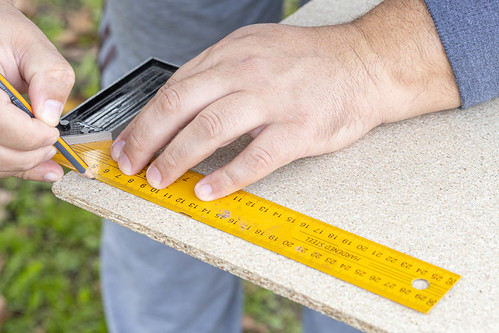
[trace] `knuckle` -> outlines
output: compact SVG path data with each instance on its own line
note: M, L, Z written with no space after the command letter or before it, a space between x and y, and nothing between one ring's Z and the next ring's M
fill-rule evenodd
M131 153L131 155L132 155L137 152L142 152L147 151L148 147L148 144L145 139L143 135L138 134L140 135L134 134L136 135L130 135L128 138L124 149L127 150L127 155Z
M47 73L49 80L55 80L60 81L72 86L75 82L75 75L74 71L70 65L65 61L60 61L56 62L50 69Z
M37 156L37 154L31 153L24 159L22 164L17 167L16 169L23 171L27 171L32 169L39 165L39 164L43 162L43 157Z
M160 111L165 112L175 113L179 110L180 106L180 96L176 89L171 86L162 86L158 91L157 96L158 94L158 99Z
M18 149L22 150L27 151L35 149L42 147L44 143L49 139L49 136L41 134L39 127L35 125L34 120L26 122L25 130L23 131L27 135L19 135L17 141L16 145ZM34 133L30 134L27 133Z
M30 180L30 174L27 170L23 170L23 171L18 172L14 174L15 177L25 180Z
M175 154L170 151L165 149L161 155L160 163L157 163L157 166L164 169L164 170L168 170L170 171L176 168L179 164L180 158L178 157L180 156Z
M216 112L210 111L206 111L199 114L196 118L199 132L205 137L209 139L213 139L224 133L224 123L222 119Z
M240 177L230 168L224 168L222 169L221 170L221 177L223 185L224 188L233 189L235 188L239 188L240 181Z
M268 169L273 167L274 163L274 159L273 154L269 152L269 151L262 147L252 147L245 156L245 163L250 170L255 170Z

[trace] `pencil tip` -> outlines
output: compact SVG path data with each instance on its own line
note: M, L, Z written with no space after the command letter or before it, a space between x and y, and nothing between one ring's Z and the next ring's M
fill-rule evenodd
M87 168L87 169L84 174L87 178L92 179L92 180L96 178L94 176L93 174L90 169L91 168Z

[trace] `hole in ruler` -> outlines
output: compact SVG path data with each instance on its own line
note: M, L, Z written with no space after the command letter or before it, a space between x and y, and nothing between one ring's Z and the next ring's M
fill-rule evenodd
M424 279L416 279L412 281L412 285L415 289L422 290L427 289L429 286L429 281L428 281Z

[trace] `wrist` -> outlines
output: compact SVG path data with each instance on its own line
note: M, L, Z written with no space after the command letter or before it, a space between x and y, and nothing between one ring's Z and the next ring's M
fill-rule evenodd
M381 122L392 122L431 112L457 107L461 104L457 85L449 63L430 15L426 8L423 0L410 0L406 1L386 0L364 16L350 24L352 28L357 30L364 40L363 47L364 55L369 65L369 70L382 98L382 103L379 109Z

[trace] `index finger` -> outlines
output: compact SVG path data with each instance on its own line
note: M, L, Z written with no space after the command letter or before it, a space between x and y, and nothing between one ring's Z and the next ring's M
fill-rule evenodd
M210 69L172 84L163 86L153 99L148 103L144 109L118 137L113 144L111 152L113 158L118 164L122 172L129 175L134 174L141 170L160 148L166 144L189 122L202 110L215 101L238 90L240 80L234 81L229 73L221 72L215 69Z

